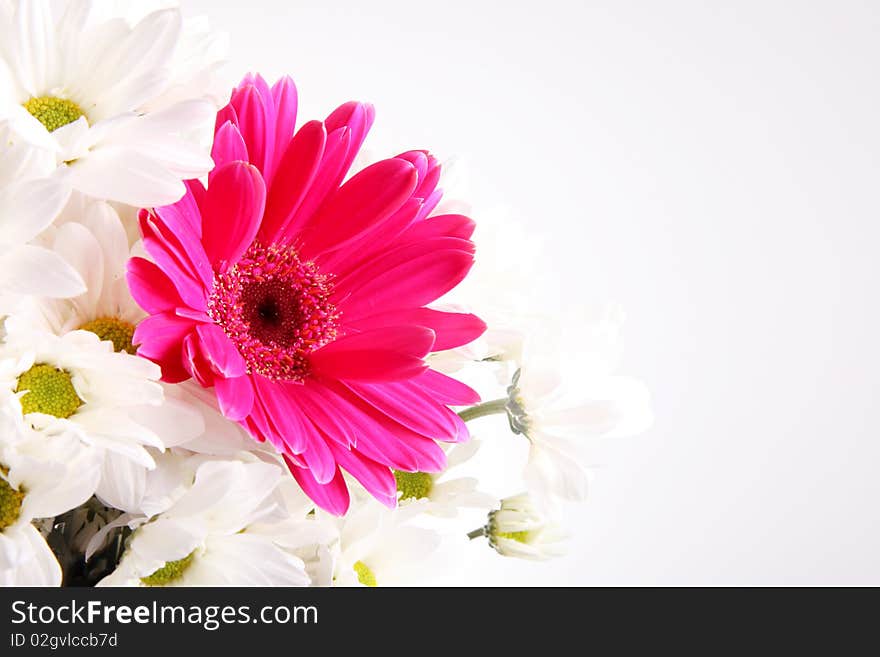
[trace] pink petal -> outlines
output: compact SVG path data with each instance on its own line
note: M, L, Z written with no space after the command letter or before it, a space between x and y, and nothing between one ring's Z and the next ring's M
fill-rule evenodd
M256 388L256 392L260 398L266 411L266 420L272 423L273 427L278 435L294 454L302 453L307 447L312 427L304 425L301 418L303 414L302 410L288 390L284 383L271 381L259 375L253 375L253 381Z
M345 323L346 328L361 331L370 331L396 325L414 325L429 328L435 333L435 341L431 351L436 352L454 348L472 342L485 332L486 324L478 317L472 314L447 312L425 308L404 308L406 309L391 310Z
M268 413L265 409L262 398L257 392L257 387L255 381L255 374L251 378L251 384L255 392L254 401L249 416L241 423L255 439L261 442L268 440L275 448L278 453L287 453L287 447L281 437L268 417Z
M310 363L317 375L344 380L367 381L373 382L390 381L410 378L423 372L427 368L422 359L429 352L434 339L433 331L413 325L412 327L390 327L382 330L345 336L311 354L309 358Z
M165 273L155 264L143 258L133 257L128 262L126 268L126 277L130 291L135 300L144 311L151 315L172 310L177 307L185 305L174 285Z
M438 215L412 224L408 230L399 237L401 243L424 240L439 236L456 237L462 239L470 239L476 226L475 222L467 216L454 214Z
M133 335L133 344L139 345L137 354L156 363L162 368L162 380L169 382L179 382L189 377L183 366L181 351L183 341L195 328L195 323L190 320L179 317L169 312L164 312L147 317L138 324Z
M311 436L305 449L299 456L305 463L319 484L327 484L332 480L337 469L336 462L326 440L318 431L308 416L303 416L302 419L305 424L310 425L312 429Z
M157 218L153 217L146 211L142 210L139 216L139 223L145 249L161 269L172 281L180 296L187 305L193 308L202 309L206 308L206 288L189 260L181 251L179 243L172 245L158 232Z
M274 103L276 119L275 132L274 159L276 164L293 136L296 122L298 99L296 86L290 76L282 76L271 89L271 95ZM270 179L274 180L275 172L273 172Z
M213 273L199 236L201 230L194 227L199 226L203 220L200 210L191 198L185 195L182 200L173 205L156 208L154 212L156 219L153 223L164 243L175 252L180 262L187 265L194 276L198 280L207 288L212 285Z
M251 165L240 162L233 162L215 170L213 182L208 188L204 206L202 229L205 252L215 268L220 269L225 265L236 262L252 243L259 227L265 204L265 187L259 171Z
M369 404L401 424L426 437L439 440L452 440L458 432L457 424L451 417L454 413L431 398L420 389L407 381L379 384L347 383L347 387Z
M243 421L251 412L254 405L254 392L249 376L240 376L233 378L227 378L219 377L214 380L216 394L220 409L224 416L234 421Z
M473 405L480 402L480 395L474 390L465 384L455 379L434 370L429 369L422 375L412 380L412 384L420 388L438 403L455 406Z
M182 345L182 354L183 366L198 383L204 387L210 387L214 385L215 374L210 362L205 355L201 347L201 342L194 331L184 337Z
M197 332L200 339L203 353L211 363L213 370L227 378L241 377L245 375L247 368L246 362L235 346L220 327L215 324L204 323L197 326Z
M318 169L324 150L326 135L323 125L317 121L312 121L303 126L290 142L283 154L276 170L274 180L268 191L265 216L259 232L260 238L264 241L270 243L278 241L278 234L288 226L310 190L311 183ZM293 225L289 230L297 230L297 226Z
M345 272L338 271L334 286L334 293L337 300L343 298L358 295L358 289L373 282L377 278L398 267L409 263L421 257L443 252L459 252L474 255L474 244L467 240L444 236L415 242L411 242L386 250L379 254L374 254L354 268Z
M350 143L346 156L341 165L335 185L337 187L348 171L363 143L375 117L375 111L372 105L351 101L342 105L332 112L324 122L329 134L339 128L345 127L351 136Z
M202 204L206 195L206 190L201 181L197 179L183 181L187 189L187 193L181 200L188 200L190 204L188 206L188 211L194 220L191 226L192 231L201 239L201 210Z
M215 168L209 176L209 187L213 180L213 173L219 168L228 163L238 161L248 162L248 154L246 145L237 127L232 123L227 121L216 131L211 154L215 164Z
M271 93L263 79L258 76L248 83L243 83L233 94L231 102L237 116L237 125L247 147L250 161L268 178L271 173L270 169L272 160L275 140L275 108Z
M299 466L286 455L285 460L290 471L303 490L319 507L332 514L338 516L344 515L348 509L350 502L349 493L341 471L337 468L334 478L327 484L323 485L318 483L310 471Z
M346 388L338 384L323 384L311 386L314 395L323 402L323 406L337 419L344 418L346 424L351 427L355 439L350 443L352 448L366 448L365 456L382 464L401 469L411 468L417 470L418 457L405 441L399 438L394 430L398 428L407 430L386 418L394 429L387 430L371 416L372 409L362 400ZM381 449L368 439L373 433L380 437Z
M422 150L404 152L396 157L407 160L413 163L416 167L419 173L419 182L418 186L414 192L414 196L423 199L429 198L434 193L440 178L441 172L441 168L437 159L426 151Z
M357 294L339 302L338 306L345 316L352 320L378 313L386 309L392 309L423 306L435 300L453 288L462 280L473 265L473 254L456 250L444 250L436 252L430 252L406 262L380 275L358 288Z
M324 382L321 387L316 388L328 401L327 406L336 410L337 414L343 414L357 431L357 442L353 447L370 459L393 468L408 471L422 471L426 472L439 471L445 467L445 453L434 441L419 434L393 420L376 407L371 405L351 390L339 382Z
M348 472L363 485L365 489L384 505L394 509L397 505L397 488L395 478L390 468L367 458L355 450L350 450L332 443L330 447L336 460L341 467Z
M415 198L410 198L388 219L377 226L375 230L367 231L358 238L348 243L344 247L321 255L315 261L323 270L335 272L339 276L344 276L349 272L376 258L379 253L388 250L390 244L396 244L395 238L403 232L416 218L421 212L422 202Z
M215 121L215 135L224 123L229 122L235 125L238 125L238 118L234 107L229 103L218 111Z
M455 413L451 413L450 415L457 427L457 432L455 438L449 442L461 443L462 442L466 442L470 439L470 435L468 426L464 420L460 416Z
M342 165L347 155L351 140L351 132L346 128L340 128L332 132L326 129L325 125L326 138L321 161L310 185L309 192L289 221L289 231L295 230L300 231L312 221L316 212L323 204L329 195L338 189L338 179L337 172Z
M324 122L327 138L323 157L309 194L294 218L294 224L298 226L307 224L323 205L330 194L338 189L358 152L374 119L375 113L371 105L353 102L349 102L338 108Z
M356 238L365 231L387 219L406 202L415 186L417 179L416 171L410 163L402 160L389 159L374 164L360 172L342 186L310 224L300 249L303 259L312 259L327 250L341 247L347 242Z
M347 448L356 443L358 431L348 420L344 405L335 403L322 393L323 386L313 379L308 379L301 385L297 386L296 395L297 402L310 419L312 423L323 435Z

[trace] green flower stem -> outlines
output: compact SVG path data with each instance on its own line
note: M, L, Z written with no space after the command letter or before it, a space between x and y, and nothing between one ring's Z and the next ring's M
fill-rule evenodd
M461 418L466 422L475 419L489 415L507 413L507 405L508 401L505 397L491 401L482 403L466 409L458 413Z
M470 540L474 540L475 539L486 535L486 527L482 527L468 533L467 535Z

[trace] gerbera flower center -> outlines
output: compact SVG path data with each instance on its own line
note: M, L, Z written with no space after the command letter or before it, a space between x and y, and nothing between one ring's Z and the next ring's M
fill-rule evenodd
M180 560L168 562L163 566L149 575L141 578L141 582L147 586L165 586L180 579L192 564L195 554L195 550Z
M394 474L397 486L397 490L402 494L400 499L419 499L428 497L434 485L433 477L429 473L419 472L407 472L394 470Z
M377 587L377 581L374 573L366 564L359 560L353 564L353 571L357 574L358 580L362 585L369 587Z
M14 524L19 517L23 500L25 496L24 492L16 490L5 478L8 474L8 469L0 465L0 472L3 476L0 479L0 532Z
M73 385L70 373L47 364L36 364L20 375L17 382L16 392L27 391L20 399L23 414L38 412L61 418L69 418L83 403Z
M293 247L281 245L264 246L255 242L238 262L226 272L215 275L213 288L208 301L208 314L225 332L245 359L249 373L257 373L270 379L300 381L309 374L307 354L336 339L339 314L329 300L332 292L332 285L328 276L322 274L314 263L301 261Z
M23 104L25 109L46 127L47 131L52 132L79 119L84 113L80 106L70 100L51 96L33 97Z
M136 354L136 349L132 344L133 335L135 328L132 324L116 318L110 317L101 317L83 324L79 329L94 333L103 341L109 341L113 343L114 351L119 352L126 352L130 354Z

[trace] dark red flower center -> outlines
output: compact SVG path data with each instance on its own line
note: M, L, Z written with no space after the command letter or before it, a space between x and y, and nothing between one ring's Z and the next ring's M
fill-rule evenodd
M225 272L215 275L214 285L208 301L208 314L224 330L246 361L249 373L258 373L270 379L301 381L309 374L307 355L334 340L337 335L339 314L329 300L332 292L332 282L311 262L302 262L292 247L281 245L264 246L255 242L235 265Z

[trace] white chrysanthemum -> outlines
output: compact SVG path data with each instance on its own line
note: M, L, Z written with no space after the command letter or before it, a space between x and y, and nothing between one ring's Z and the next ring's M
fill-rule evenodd
M496 551L505 556L534 560L545 560L565 553L564 542L567 536L558 526L539 511L526 493L502 500L500 509L490 513L488 523L482 532L487 536L489 543Z
M81 447L101 464L114 463L104 470L118 477L129 460L142 467L154 467L154 460L145 447L163 448L163 442L152 426L174 427L174 421L165 418L162 388L158 382L160 371L156 365L137 356L113 352L111 343L102 341L93 333L83 330L75 330L59 336L33 326L15 315L5 320L6 340L0 347L0 404L13 404L36 431L49 438L65 435L77 438ZM124 507L124 500L106 499L110 505ZM100 493L113 497L112 490L105 490L103 477Z
M447 452L447 468L439 473L394 471L399 495L399 504L404 507L421 500L424 504L424 511L432 515L448 518L456 517L461 508L489 508L498 503L497 498L477 490L479 481L472 477L458 477L450 476L450 471L466 462L476 453L480 444L478 440L472 438L469 442L452 445Z
M172 501L159 513L150 518L135 519L128 524L135 529L116 571L100 582L98 586L306 586L309 582L302 561L278 545L264 525L278 522L280 502L278 488L285 473L280 467L245 455L245 460L203 460L195 456L178 464L178 472L185 472L189 464L198 463L192 484L181 493L179 484L168 485L170 480L163 481L164 495ZM251 529L261 523L260 529Z
M213 167L206 146L200 142L212 127L216 105L200 96L205 92L198 84L187 92L187 81L198 80L197 70L210 69L216 62L190 58L181 78L173 68L180 56L193 57L191 49L180 51L182 20L179 9L156 10L131 25L123 17L91 16L94 2L53 4L45 0L7 0L0 3L0 118L7 119L26 140L55 154L55 165L67 169L66 183L88 195L143 207L168 204L180 199L185 190L182 180L201 176Z
M54 159L49 152L26 145L10 131L7 123L0 122L0 295L34 294L47 297L69 297L85 291L84 283L74 270L57 252L29 243L56 218L66 202L68 195L65 185L58 183L58 175L53 175Z
M591 325L582 325L579 352L565 363L553 362L539 343L533 342L531 348L527 345L520 368L509 388L506 408L512 429L529 440L530 450L524 476L530 491L540 503L550 506L558 499L578 501L586 498L588 478L585 451L588 439L637 435L646 430L654 422L650 395L644 383L630 377L614 375L620 352L620 329L622 318L619 311L611 310Z
M80 450L76 440L69 437L51 438L51 449L47 450L47 442L24 422L22 416L13 414L13 409L0 407L0 586L59 586L62 578L61 568L42 535L32 523L34 519L55 517L86 501L94 490L99 474L98 464Z
M403 508L388 509L372 501L368 500L351 509L340 522L339 542L330 548L334 558L332 583L337 586L410 586L419 584L419 578L430 574L429 561L441 543L441 536L435 531L406 524L417 512L425 510L423 502L417 501Z

